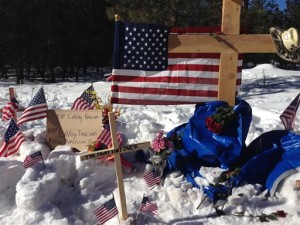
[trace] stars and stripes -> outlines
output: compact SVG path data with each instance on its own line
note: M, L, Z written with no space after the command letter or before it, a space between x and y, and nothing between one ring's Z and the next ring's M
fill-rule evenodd
M36 152L30 155L26 156L26 158L24 160L23 164L24 168L25 168L29 167L33 165L39 161L43 161L43 159L41 151L37 151L39 152Z
M41 87L29 104L29 105L24 111L18 121L18 125L25 123L25 122L32 121L45 118L47 116L47 112L48 108L45 97L43 88Z
M13 119L11 119L7 130L4 136L3 142L1 147L0 150L0 157L7 157L14 154L18 152L19 148L21 145L25 140L25 139L19 128Z
M154 203L150 202L149 197L144 196L140 205L139 210L142 212L149 212L153 215L157 215L158 213L158 207L156 203Z
M280 118L286 130L293 130L295 125L295 119L296 113L298 109L300 102L300 92L296 97L284 111L280 116Z
M115 42L113 58L113 69L111 79L113 82L111 87L112 97L111 102L119 104L133 104L142 105L149 104L153 105L188 104L217 100L218 92L218 82L219 72L220 54L211 53L207 54L199 53L168 53L168 46L169 28L161 25L150 24L123 23L120 21L116 22ZM239 55L237 82L237 87L240 87L241 79L242 59Z
M86 110L95 109L97 104L97 98L96 100L93 94L95 91L94 92L94 88L92 85L84 91L81 96L77 98L73 104L72 108L70 109L75 110Z
M104 128L101 133L97 139L97 141L102 143L106 145L109 149L110 148L112 147L112 143L111 134L110 130L106 128ZM117 135L119 146L121 146L122 142L122 138L120 133L117 130Z
M101 224L103 224L118 214L118 210L116 206L114 198L112 198L112 199L108 201L104 204L95 210L94 213Z
M151 188L152 187L161 182L161 177L160 173L158 169L153 169L152 171L148 173L143 176L147 186Z
M2 120L7 121L14 117L15 116L17 111L19 108L19 102L14 98L12 98L4 107L2 110Z

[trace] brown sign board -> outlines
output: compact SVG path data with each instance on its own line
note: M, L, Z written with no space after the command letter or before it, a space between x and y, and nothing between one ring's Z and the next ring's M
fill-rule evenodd
M94 140L95 142L102 130L102 110L48 110L47 115L46 144L52 149L59 145L67 145L82 151L87 149L88 145L93 144Z

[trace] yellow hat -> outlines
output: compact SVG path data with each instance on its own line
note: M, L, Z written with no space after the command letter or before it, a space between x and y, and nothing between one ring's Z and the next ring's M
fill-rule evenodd
M283 44L287 50L291 51L295 51L298 47L299 49L299 39L298 30L292 27L282 33L281 36Z

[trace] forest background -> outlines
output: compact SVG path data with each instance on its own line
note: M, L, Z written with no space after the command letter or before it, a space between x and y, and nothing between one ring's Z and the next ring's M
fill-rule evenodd
M104 75L111 72L114 29L114 17L116 13L121 16L121 20L140 23L158 23L173 27L220 26L222 11L222 0L94 0L35 0L31 1L21 0L0 0L0 79L16 78L16 83L22 83L24 79L34 81L38 79L44 82L56 82L70 80L79 81L79 77L97 77L97 80L105 79ZM278 26L283 29L294 27L300 31L300 21L299 17L300 7L300 0L285 0L286 6L283 10L275 0L244 0L241 15L241 33L263 33L268 34L271 26ZM282 60L275 54L246 54L244 58L244 68L250 65L254 66L261 63L271 63L282 69L300 70L299 65Z

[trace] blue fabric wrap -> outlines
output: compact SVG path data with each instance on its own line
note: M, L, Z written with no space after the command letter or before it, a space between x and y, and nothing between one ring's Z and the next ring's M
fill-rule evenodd
M298 134L293 132L288 132L288 134L281 139L282 145L282 147L284 151L282 155L282 159L277 163L275 167L270 173L266 181L266 187L270 192L272 196L275 192L280 181L281 181L285 178L290 175L298 172L300 165L300 136L298 132Z
M219 185L215 186L205 186L203 190L205 194L208 198L209 199L215 201L222 199L226 199L227 196L229 192L230 187L228 187L224 185Z
M234 108L237 117L234 125L226 133L226 135L218 135L208 130L205 125L205 121L207 117L215 113L217 108L223 106L228 106L226 102L220 101L215 101L202 104L196 106L194 114L187 123L181 125L168 132L167 137L171 137L173 133L181 135L184 148L175 150L169 157L167 165L166 172L177 170L181 170L186 177L188 181L192 183L195 187L199 187L194 179L197 176L201 176L199 170L201 166L206 166L215 167L219 166L225 168L235 168L238 162L245 144L244 143L247 136L252 117L252 111L250 106L246 101L238 99L237 104Z
M228 106L226 102L220 101L216 101L210 102L197 106L196 107L194 114L187 123L176 128L169 132L168 137L174 132L180 135L181 133L184 147L184 150L191 154L205 166L220 166L224 168L233 168L236 164L242 150L245 145L244 143L247 136L252 117L252 110L248 103L243 100L238 100L238 104L234 108L237 118L231 129L227 131L225 135L219 135L212 132L207 129L205 123L207 117L215 113L218 107L224 107ZM173 164L177 163L171 162Z
M226 106L226 102L218 101L210 102L196 106L195 112L188 122L175 128L168 133L166 137L170 137L175 133L182 136L183 147L172 152L168 159L166 172L177 170L181 170L186 177L194 186L200 188L194 178L202 175L198 172L201 166L220 167L231 169L241 167L240 173L232 179L232 186L238 186L245 182L252 184L258 183L269 190L272 196L275 192L280 181L290 175L299 171L300 165L300 134L291 131L283 130L274 130L263 134L253 141L246 147L244 143L248 132L252 117L251 107L244 100L238 100L238 104L234 107L237 117L236 124L233 124L232 129L227 132L226 135L218 135L211 132L205 127L205 121L207 117L215 113L216 109L221 106ZM214 193L218 191L214 188L203 187L206 193L210 198L214 198Z
M256 155L250 158L241 169L241 171L235 185L237 186L244 182L255 184L257 183L268 189L271 196L275 193L279 183L285 178L293 173L297 173L300 166L300 135L296 133L284 130L275 130L263 134L252 142L246 149Z

